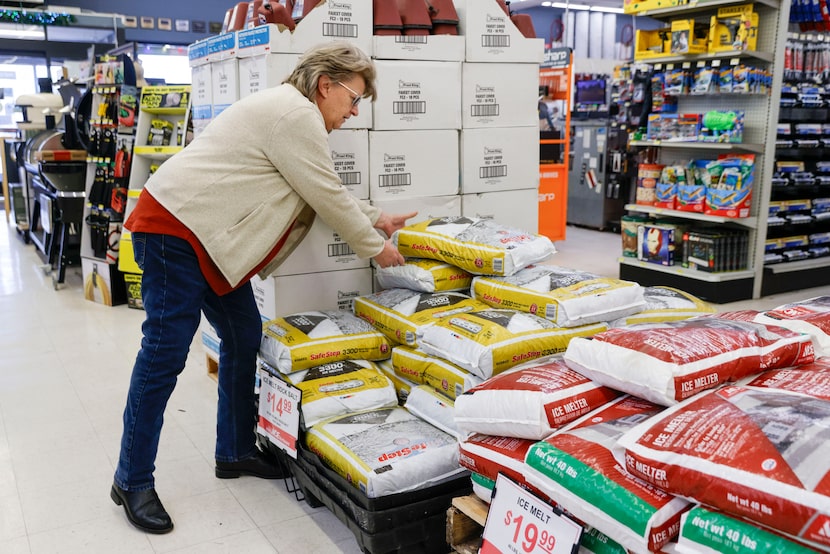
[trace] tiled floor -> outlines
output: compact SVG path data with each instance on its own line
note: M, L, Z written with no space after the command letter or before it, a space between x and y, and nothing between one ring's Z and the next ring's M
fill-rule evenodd
M188 363L168 407L157 466L157 488L177 527L169 535L149 536L134 529L108 497L121 433L120 418L133 359L138 348L143 312L122 306L109 308L83 299L80 270L70 269L63 289L55 291L32 245L25 245L11 225L0 224L0 483L0 554L87 553L303 553L361 552L351 532L325 508L312 509L286 492L284 483L247 478L224 481L213 477L216 384L206 376L205 357L200 343L194 343ZM618 235L568 227L568 239L558 244L559 252L551 262L616 277L620 243ZM752 307L764 308L830 291L830 286L787 295L724 306L720 309Z

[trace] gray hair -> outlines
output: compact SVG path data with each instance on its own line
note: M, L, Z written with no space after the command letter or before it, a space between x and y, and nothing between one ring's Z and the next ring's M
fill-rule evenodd
M375 67L370 57L353 44L345 41L334 41L312 47L303 54L294 70L283 82L292 85L313 102L315 98L318 81L321 76L326 75L333 81L338 82L350 79L355 74L362 76L365 82L365 88L363 96L375 100L376 96L376 89L375 85L376 73Z

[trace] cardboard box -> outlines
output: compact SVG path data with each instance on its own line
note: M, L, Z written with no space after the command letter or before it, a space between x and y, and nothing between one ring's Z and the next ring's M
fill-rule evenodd
M248 29L237 31L237 57L244 58L274 53L288 53L290 50L291 36L291 32L285 27L274 24L267 24Z
M213 91L211 63L205 63L191 68L191 83L192 81L191 96L192 105L194 112L198 108L206 107L210 109L213 103L212 91ZM211 114L213 110L209 110Z
M406 214L414 211L418 214L407 222L413 224L432 219L443 217L460 217L462 214L460 194L450 196L439 196L419 197L400 199L390 199L372 200L372 204L380 208L385 212L391 214Z
M466 38L465 61L477 62L542 63L544 55L544 38L529 39L524 37L497 2L493 0L455 0L454 4L460 19L459 33Z
M264 280L256 277L251 281L256 301L263 321L269 320L300 312L315 310L342 310L351 311L355 298L371 294L373 290L372 269L368 267L357 269L270 277Z
M84 289L84 299L108 306L115 306L126 303L126 289L123 275L114 264L109 264L102 260L86 258L81 258Z
M538 187L539 181L539 132L537 127L511 127L501 128L462 129L460 133L461 168L461 193L473 193L524 189Z
M421 61L378 60L375 64L377 69L377 86L378 98L373 104L373 130L393 130L460 129L462 125L459 103L461 96L461 62Z
M207 61L213 62L235 58L237 54L237 32L227 32L207 38Z
M243 98L258 91L279 85L291 72L296 65L298 58L296 54L270 53L257 56L241 57L238 60L239 84L239 99Z
M211 62L211 75L213 110L213 118L217 117L224 110L239 99L239 76L238 59L232 58L216 62Z
M371 56L373 52L373 8L372 3L365 0L328 0L322 2L307 14L297 25L291 36L289 52L302 53L319 43L340 40L345 40L353 43L363 50L367 55Z
M335 168L344 186L356 197L364 200L369 198L369 147L368 130L336 129L329 134L329 143Z
M638 227L638 258L639 260L666 266L670 266L675 264L675 249L679 250L679 247L682 241L682 231L672 226L650 225L645 224Z
M370 198L374 200L395 198L456 195L459 189L459 161L458 150L459 146L458 131L450 130L434 130L430 131L369 131L369 146Z
M188 62L190 67L200 66L209 62L208 49L208 39L201 39L203 40L198 40L188 46Z
M462 128L508 127L532 126L538 131L539 124L538 107L538 92L539 68L537 64L466 63L462 66L462 91L461 96Z
M361 259L341 237L318 216L303 240L280 266L274 275L290 275L364 268L369 267L370 263L369 259Z
M373 36L374 44L374 55L375 59L394 60L418 60L441 61L464 61L466 37L449 35L381 36Z
M537 234L539 225L539 196L537 187L530 189L503 191L461 195L461 215L466 217L489 218L502 225L522 230L530 233Z

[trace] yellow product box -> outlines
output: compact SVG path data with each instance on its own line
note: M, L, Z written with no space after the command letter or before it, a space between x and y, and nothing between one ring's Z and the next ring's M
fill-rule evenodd
M138 309L143 309L143 303L141 293L141 286L142 274L124 273L124 279L126 287L126 298L128 307Z
M753 51L757 49L757 38L759 19L758 13L753 12L751 4L730 7L720 8L717 14L711 17L710 24L708 50L711 53L726 51L742 51L746 50Z
M671 54L671 28L662 28L653 30L637 30L635 37L635 50L634 57L636 60L667 56Z
M683 5L687 4L686 0L643 0L639 1L635 0L624 0L624 13L629 14L639 13L644 11L667 8Z
M672 54L697 54L706 53L708 46L708 38L710 26L703 23L698 23L693 19L683 19L671 21L671 45L670 50Z

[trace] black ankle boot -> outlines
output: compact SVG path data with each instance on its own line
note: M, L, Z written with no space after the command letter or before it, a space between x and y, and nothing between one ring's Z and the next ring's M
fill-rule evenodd
M111 489L111 497L117 506L123 505L128 519L136 528L149 533L162 534L172 531L174 525L169 515L164 508L154 489L132 492L123 490L114 483Z

